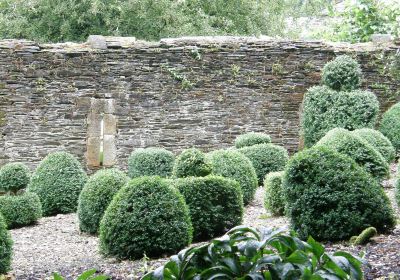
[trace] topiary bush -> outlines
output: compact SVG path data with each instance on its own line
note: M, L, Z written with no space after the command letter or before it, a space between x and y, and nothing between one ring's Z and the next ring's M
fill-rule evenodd
M213 174L218 175L235 180L239 183L243 194L243 200L245 206L250 203L254 197L258 184L257 176L254 168L252 164L248 158L241 153L237 151L233 150L219 150L212 152L208 155L212 166Z
M274 216L280 216L284 215L285 209L285 201L283 192L282 187L282 182L283 172L271 172L265 177L264 184L265 191L264 204L265 208L271 212Z
M322 73L322 83L327 86L337 91L349 91L357 89L361 86L362 78L362 72L360 66L357 61L346 55L342 55L337 57L333 60L327 63L324 67Z
M251 162L256 172L258 180L258 184L262 185L266 174L272 172L284 170L286 164L289 158L287 150L285 148L272 144L258 144L246 147L237 150L246 156Z
M374 227L370 227L365 229L364 229L359 236L355 236L354 240L350 243L353 243L353 245L364 245L370 242L371 238L372 238L377 235L377 231Z
M345 240L371 226L375 227L379 232L387 232L395 227L395 216L389 200L377 181L372 178L367 172L348 156L326 147L316 147L311 149L307 149L294 155L289 161L283 177L283 189L287 204L287 212L290 218L293 229L297 231L303 239L311 235L318 240Z
M388 164L380 153L372 147L369 143L358 136L345 129L339 128L335 128L328 132L315 146L326 146L334 149L341 153L345 154L354 159L356 163L362 167L374 177L378 179L382 179L389 176L389 166Z
M317 86L309 89L304 96L301 123L302 136L306 147L311 147L330 130L337 127L341 127L349 130L353 130L361 128L374 128L379 111L379 103L376 97L373 93L367 91L337 92L325 86Z
M0 213L2 214L9 229L17 228L29 225L35 224L42 216L42 212L41 203L39 197L34 193L24 193L20 195L8 195L0 196Z
M391 163L395 158L395 150L393 146L387 137L386 137L380 132L376 130L367 128L362 128L364 129L358 129L352 132L356 135L364 139L379 152L385 159L388 163Z
M183 151L177 158L174 165L173 172L173 176L178 178L191 177L189 176L199 177L206 176L211 173L211 165L206 158L205 154L200 150L195 148L191 148Z
M90 177L79 196L78 209L79 226L81 231L92 234L96 234L98 231L100 222L107 207L115 195L128 181L127 175L123 172L117 169L104 169L98 171Z
M271 139L270 136L264 133L252 132L244 134L243 134L239 136L235 139L235 146L236 148L240 148L254 145L259 144L266 144L271 143Z
M87 180L87 176L77 159L72 155L66 152L54 152L56 153L51 153L44 158L37 168L32 177L27 191L36 193L39 197L42 204L43 215L46 216L75 212L77 210L78 198L83 187Z
M0 168L0 192L16 192L27 187L29 183L30 179L30 172L29 168L25 165L21 163L9 163Z
M0 213L0 275L5 274L11 269L12 250L13 242L10 234L7 229L7 226L4 219L2 215Z
M143 176L157 176L166 177L171 176L174 164L175 157L174 157L173 153L163 148L150 147L145 149L141 148L134 150L129 157L128 162L128 176L132 178Z
M395 149L397 153L400 151L400 103L397 103L384 113L379 127L380 132L388 138L391 142Z
M192 239L192 227L188 208L183 197L176 188L169 185L166 181L159 177L140 177L132 180L116 194L105 212L100 224L100 247L103 254L117 257L121 259L135 259L142 258L144 253L150 257L155 257L176 252L186 246L189 245Z
M218 236L223 234L233 227L241 224L244 211L242 193L240 186L236 181L218 176L208 176L204 177L192 177L175 180L174 184L184 197L189 209L191 219L194 231L194 241L205 240L213 237Z

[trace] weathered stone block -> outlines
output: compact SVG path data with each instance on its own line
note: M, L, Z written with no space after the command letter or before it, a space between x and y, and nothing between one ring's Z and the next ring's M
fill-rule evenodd
M113 135L104 135L103 140L103 166L112 166L116 164L117 148L116 150L115 136Z
M100 35L90 35L87 40L87 44L88 44L94 49L107 49L107 44L104 36Z
M92 112L91 114L90 112L87 118L87 136L90 137L100 137L102 128L101 127L102 119L102 115L98 114Z
M117 119L115 115L109 114L104 114L103 117L103 134L106 135L115 135L117 132Z
M87 165L90 166L97 167L95 166L100 166L100 151L101 141L100 137L88 137L87 140L86 160Z

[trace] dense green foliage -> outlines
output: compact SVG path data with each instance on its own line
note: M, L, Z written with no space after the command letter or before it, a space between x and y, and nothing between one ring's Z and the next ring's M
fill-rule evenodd
M2 214L9 229L21 227L33 224L37 222L42 216L42 210L40 200L38 196L34 193L24 193L20 195L8 195L0 196L0 213Z
M144 276L143 280L164 280L183 279L187 280L202 279L252 279L257 280L268 279L272 280L285 279L317 279L360 280L364 279L361 267L361 260L345 252L338 251L331 254L325 253L325 248L311 237L305 242L292 235L285 234L280 230L272 230L264 228L258 230L247 227L242 226L231 229L224 237L210 241L209 243L181 251L178 255L173 256L165 265Z
M337 57L333 60L327 63L324 67L322 73L322 83L332 89L339 91L349 91L357 89L360 87L362 80L362 72L360 66L357 61L350 57L346 55L342 55Z
M241 224L243 215L243 202L242 193L239 185L236 181L217 176L207 176L205 177L192 177L176 180L174 184L184 197L189 209L191 219L194 231L193 235L195 240L206 240L220 235L226 232L233 227Z
M257 144L239 149L239 152L243 153L251 162L256 172L258 180L258 184L262 185L266 174L271 172L280 171L284 169L287 162L289 158L287 150L285 148L272 144Z
M292 226L303 239L310 235L319 240L344 240L359 233L364 229L373 225L379 232L386 232L395 226L395 216L389 200L377 181L349 157L334 150L324 147L317 147L299 152L290 159L283 177L283 188L287 204L287 210Z
M211 172L211 166L207 159L205 154L201 150L194 148L184 150L176 159L173 170L173 176L179 178L189 177L191 176L200 177L209 175Z
M100 246L103 254L117 257L121 259L135 259L142 258L144 254L151 257L154 257L175 252L190 244L192 237L192 227L189 214L189 210L182 196L177 189L171 186L160 177L139 177L132 180L116 194L107 209L100 224Z
M96 270L97 269L89 269L91 270L84 271L81 275L77 276L76 280L110 280L111 278L110 276L104 275L97 275ZM53 273L53 280L67 280L59 274L57 273Z
M239 136L235 139L235 147L239 149L240 148L241 148L258 144L267 144L271 143L271 139L269 135L264 133L252 132L244 134L243 134Z
M212 166L213 174L218 175L235 180L239 183L242 190L243 195L243 199L244 205L249 204L253 199L258 185L256 172L249 159L241 153L237 151L233 150L219 150L210 153L209 156Z
M359 236L356 236L356 237L352 243L355 245L362 245L367 244L370 240L372 238L376 235L377 235L377 231L376 228L373 227L369 227L364 230L363 230Z
M16 192L27 187L29 183L30 179L30 172L29 168L25 165L21 163L8 163L0 168L0 192Z
M66 152L54 152L56 153L51 153L44 158L37 168L32 177L27 191L36 193L39 197L42 204L43 215L48 216L62 213L68 213L75 212L77 208L79 195L87 179L87 176L77 159L72 155Z
M268 174L265 178L264 183L265 192L264 203L265 208L270 211L274 216L280 216L284 215L285 207L285 203L284 194L282 188L282 181L283 171L279 172L272 172Z
M133 151L129 157L128 162L128 173L129 177L133 178L143 176L156 176L167 177L171 175L173 169L175 158L173 153L163 148L158 148L152 147L144 149L140 148Z
M388 138L386 137L380 132L376 130L367 128L362 128L364 129L358 129L352 132L356 135L364 139L365 140L378 151L380 152L380 153L385 159L388 163L391 163L395 158L395 150L392 144Z
M11 236L7 230L7 226L4 219L2 215L0 213L0 275L5 274L11 269L12 250L13 242Z
M388 110L383 114L379 129L382 133L384 135L389 139L396 150L397 154L400 150L400 103L398 103L394 105Z
M304 143L306 147L311 147L330 130L337 127L341 127L350 130L354 130L360 128L374 128L379 111L379 103L374 93L363 91L341 92L337 92L325 86L317 86L309 89L304 96L303 105L303 110L301 122L302 132L304 139Z
M121 171L117 169L104 169L98 171L90 177L79 196L78 208L79 226L81 231L93 234L98 232L100 222L107 207L115 195L128 181L128 177Z
M373 176L379 179L383 179L389 176L389 165L380 153L371 145L367 141L345 129L339 128L335 128L328 132L316 145L319 146L325 146L334 149L343 154L346 154Z

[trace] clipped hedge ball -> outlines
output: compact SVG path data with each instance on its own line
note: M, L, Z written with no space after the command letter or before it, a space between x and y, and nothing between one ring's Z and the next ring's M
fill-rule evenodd
M98 231L100 222L106 209L116 193L128 182L128 178L125 173L117 169L104 169L98 171L88 179L88 180L79 196L78 209L79 226L81 231L92 234L96 234Z
M5 222L4 218L0 213L0 275L5 274L9 271L11 270L11 262L12 258L13 242L10 234L7 229L7 226Z
M0 168L0 191L5 192L16 192L27 187L30 181L30 171L28 167L24 164L20 163L8 163Z
M77 159L72 155L66 152L54 152L56 153L51 153L44 158L37 168L32 177L28 189L29 192L36 193L39 197L42 204L43 215L46 216L75 212L77 209L79 195L83 187L87 180L87 176Z
M235 139L235 146L236 148L240 148L254 145L259 144L266 144L271 143L271 139L269 135L264 133L255 132L251 132L249 133L243 134L239 136Z
M376 130L367 128L362 128L364 129L358 129L352 132L356 135L364 139L365 140L379 152L380 152L387 162L390 163L395 159L395 150L393 146L387 137L386 137L380 132Z
M139 177L132 180L116 194L105 212L100 224L100 244L101 252L108 256L113 256L122 259L141 259L145 252L148 257L157 257L167 254L172 254L177 252L191 243L193 231L189 214L189 210L182 196L177 189L169 185L166 181L159 177Z
M393 105L390 109L383 114L381 122L379 128L380 132L388 138L394 147L397 154L400 150L400 103L396 103L398 104Z
M324 146L329 147L349 156L358 164L362 167L374 177L378 179L383 179L389 177L389 165L380 153L370 145L367 141L345 129L339 128L335 128L328 132L315 146Z
M396 220L390 202L384 191L376 180L371 176L351 158L332 149L325 147L316 147L297 153L289 161L283 177L283 189L287 204L287 212L294 230L298 232L300 237L304 239L311 235L317 240L327 240L331 241L346 240L353 236L358 234L364 229L371 226L375 227L379 232L387 232L395 228Z
M256 172L250 160L244 155L238 151L234 150L218 150L208 154L210 161L212 166L213 174L218 175L235 180L239 183L243 194L244 205L249 204L253 200L256 190L258 186L258 182Z
M205 177L191 177L182 179L178 179L173 182L174 186L182 193L189 208L190 215L194 231L194 240L198 241L205 240L222 235L233 227L241 224L244 211L242 193L239 185L236 181L219 176L207 176Z
M257 144L252 146L242 148L237 150L246 156L251 162L256 172L258 180L258 184L262 185L265 177L267 173L284 170L286 164L289 158L287 150L283 147L272 144Z
M0 213L2 214L9 229L17 228L29 225L35 224L42 216L42 209L40 200L38 196L34 193L24 193L20 195L8 195L0 196Z
M275 216L283 216L285 209L285 201L283 192L282 187L282 183L283 171L279 172L272 172L268 174L265 178L264 183L265 192L264 203L265 208L269 211Z
M177 178L181 178L193 176L196 177L201 177L209 175L211 172L211 165L206 158L205 154L201 150L194 148L184 150L176 159L173 170L173 176Z
M141 148L134 150L129 157L128 162L128 176L132 178L143 176L156 176L167 177L171 176L174 164L175 158L173 153L163 148L150 147L145 149Z

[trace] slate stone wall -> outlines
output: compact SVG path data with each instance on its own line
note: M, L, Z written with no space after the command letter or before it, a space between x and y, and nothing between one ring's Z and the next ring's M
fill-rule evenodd
M393 55L399 47L394 45L376 46L368 44L351 45L343 44L334 45L321 42L279 41L262 38L206 37L194 38L166 39L156 43L142 42L132 39L106 38L106 47L97 48L92 44L39 44L28 41L0 40L0 165L12 160L28 163L33 169L47 153L57 150L67 150L74 154L87 166L87 144L89 137L88 122L93 101L97 99L111 99L114 105L112 118L116 125L115 135L111 135L116 155L116 165L125 168L128 155L135 147L162 146L175 152L193 146L208 150L229 147L237 135L249 131L265 132L271 135L273 142L284 146L292 152L296 151L301 143L299 136L299 116L303 94L310 87L319 83L321 70L324 64L338 54L346 53L356 56L362 66L365 75L364 88L368 88L376 93L381 103L382 111L395 102L400 94L399 79L390 68Z

